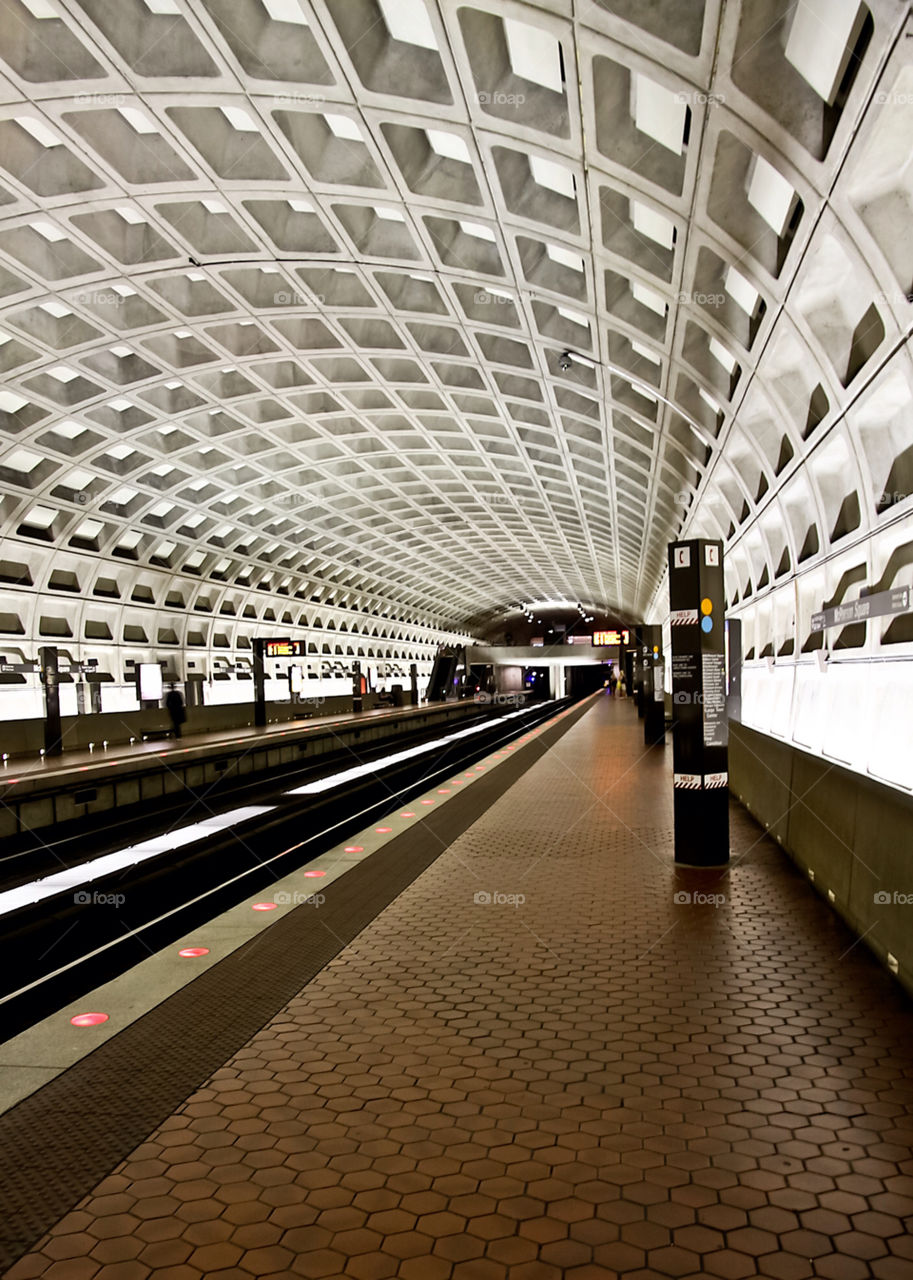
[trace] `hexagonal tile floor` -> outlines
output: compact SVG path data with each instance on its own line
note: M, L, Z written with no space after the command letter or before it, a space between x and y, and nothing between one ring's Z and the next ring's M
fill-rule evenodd
M907 1000L745 814L733 807L733 863L728 873L675 871L671 853L671 792L667 752L644 752L633 706L599 699L593 709L266 1026L7 1273L11 1280L116 1280L275 1277L435 1280L749 1277L908 1280L913 1273L913 1041Z

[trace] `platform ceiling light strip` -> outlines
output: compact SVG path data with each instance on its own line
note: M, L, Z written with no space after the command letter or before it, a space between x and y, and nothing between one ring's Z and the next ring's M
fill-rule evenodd
M288 791L286 795L310 795L319 794L405 761L439 750L452 742L469 737L492 727L490 719L479 724L418 746L400 751L363 765L356 766ZM526 708L508 714L496 722L500 724L528 713ZM550 700L542 706L550 705L555 700Z
M102 878L203 839L217 832L234 826L271 811L275 806L252 805L242 807L160 835L37 880L0 893L0 916L24 906L32 904L66 891L75 891Z

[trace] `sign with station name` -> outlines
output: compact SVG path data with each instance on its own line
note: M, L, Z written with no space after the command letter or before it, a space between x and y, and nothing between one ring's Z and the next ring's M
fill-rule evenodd
M909 612L911 607L911 590L908 586L881 592L821 611L812 615L810 628L812 632L821 631L834 626L841 626L873 618L894 615Z

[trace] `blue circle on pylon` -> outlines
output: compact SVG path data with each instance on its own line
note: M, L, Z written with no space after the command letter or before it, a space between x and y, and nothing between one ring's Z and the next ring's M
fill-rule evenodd
M713 624L712 618L706 615L701 621L701 628L703 632L708 633L712 630Z

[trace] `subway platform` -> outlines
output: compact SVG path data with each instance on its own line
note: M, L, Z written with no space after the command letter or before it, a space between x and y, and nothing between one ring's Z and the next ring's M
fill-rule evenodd
M725 872L676 869L672 857L671 749L646 751L633 705L598 696L544 729L408 827L390 818L388 840L328 887L323 907L299 906L0 1117L3 1228L9 1280L184 1280L295 1276L419 1280L594 1280L598 1277L908 1279L913 1273L913 1022L908 999L747 814L732 805L732 866Z

